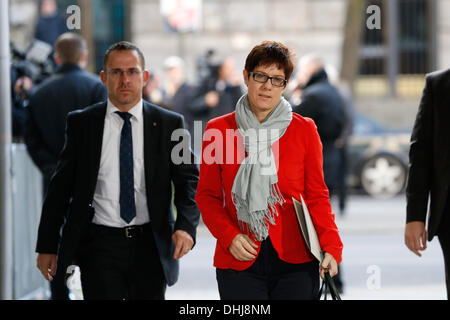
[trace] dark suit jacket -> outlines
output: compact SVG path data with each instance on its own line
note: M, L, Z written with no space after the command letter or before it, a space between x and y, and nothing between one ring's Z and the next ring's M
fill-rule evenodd
M428 241L432 239L437 232L443 215L447 200L450 180L450 152L449 148L450 128L449 122L450 118L450 69L439 71L427 75L426 82L411 136L409 174L406 190L407 204L407 222L420 221L425 222L427 214L429 195L430 197L430 211L428 219Z
M321 141L323 145L323 167L326 185L330 189L335 189L339 184L339 174L340 168L339 164L340 158L339 151L335 146L335 140L340 137L344 126L345 118L345 114L342 97L336 88L329 83L327 75L323 69L314 74L305 86L303 91L301 104L293 108L293 111L298 113L302 116L312 118L316 124Z
M107 103L103 102L68 114L66 129L66 141L54 175L51 180L46 198L44 202L40 224L36 251L40 253L58 253L59 230L64 221L65 212L69 209L61 240L60 258L63 262L65 270L68 265L73 264L86 245L88 227L93 217L94 211L92 204L100 163L105 113ZM144 125L144 159L147 196L152 229L168 285L172 285L177 281L179 264L173 257L174 247L171 237L174 231L178 229L187 231L195 241L196 229L199 219L199 213L194 198L198 177L198 168L189 149L189 156L192 164L175 164L171 159L171 153L175 146L179 146L178 141L171 141L171 135L174 130L183 127L183 116L143 101ZM175 190L174 201L178 214L175 219L172 205L172 182Z
M44 175L50 176L53 172L57 162L59 154L63 148L66 116L71 111L89 106L102 101L106 101L107 95L106 89L98 77L86 72L76 65L70 64L65 64L53 75L33 90L27 110L27 118L25 128L25 140L27 147L29 153L34 162Z

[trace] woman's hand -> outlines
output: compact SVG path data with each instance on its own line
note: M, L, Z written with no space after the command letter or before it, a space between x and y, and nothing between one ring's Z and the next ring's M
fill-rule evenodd
M255 249L258 248L258 245L252 241L248 235L244 234L238 234L232 241L229 247L230 252L234 258L240 261L250 261L256 258L257 252Z
M333 277L338 273L338 266L336 261L332 255L326 252L324 258L320 267L320 275L323 281L325 278L325 272L329 272L330 276Z

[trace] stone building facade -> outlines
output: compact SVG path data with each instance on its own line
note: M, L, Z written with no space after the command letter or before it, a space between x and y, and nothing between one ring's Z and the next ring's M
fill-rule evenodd
M252 47L264 40L275 40L283 42L293 49L300 56L309 52L314 52L322 55L327 64L334 66L337 70L341 69L345 25L348 0L201 0L201 29L194 33L173 33L167 31L161 13L160 0L126 0L124 5L125 15L124 27L130 40L138 44L144 50L149 69L153 71L162 71L164 59L171 55L179 55L186 61L188 81L197 81L196 60L209 49L215 49L220 56L233 56L238 69L243 69L245 58ZM391 97L383 93L370 96L356 94L356 109L390 126L411 127L413 122L424 81L423 73L412 77L413 89L407 96ZM435 69L450 68L450 0L432 0L436 7L429 21L434 30L430 36L435 37L434 47L431 51L434 56ZM33 28L36 21L37 13L36 0L10 0L11 38L18 46L23 48L31 41ZM59 4L79 3L82 8L82 19L92 19L80 33L88 35L94 32L88 28L95 28L98 18L84 13L90 10L83 10L91 3L98 2L108 6L109 1L101 0L80 0L76 1L60 0ZM386 80L381 78L382 85L386 86Z

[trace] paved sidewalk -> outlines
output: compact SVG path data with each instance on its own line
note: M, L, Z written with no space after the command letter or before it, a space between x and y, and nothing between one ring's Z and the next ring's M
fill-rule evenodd
M385 200L379 200L363 196L353 196L350 200L347 214L343 217L336 215L336 220L344 245L342 269L342 275L345 286L342 298L346 300L437 300L446 299L443 258L437 238L428 244L428 248L420 259L406 248L403 242L403 237L405 218L405 201L403 196ZM215 240L204 225L198 227L197 244L193 251L183 257L180 263L180 274L179 281L173 286L167 289L166 296L167 300L218 300L219 298L213 263ZM78 273L73 279L72 284L79 288L79 278ZM81 299L81 290L73 290L75 299Z

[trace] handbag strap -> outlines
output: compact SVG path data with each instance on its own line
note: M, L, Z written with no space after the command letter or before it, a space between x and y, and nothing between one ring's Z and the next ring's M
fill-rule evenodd
M332 300L341 300L341 298L333 280L328 272L325 272L325 278L322 282L321 288L320 288L318 297L319 301L322 296L323 293L324 295L324 300L327 300L329 290Z
M327 300L328 290L328 283L325 278L325 280L322 280L322 284L319 291L318 298L320 300L322 296L323 293L324 295L324 300Z
M338 291L334 281L328 272L326 273L325 274L325 278L327 283L330 288L330 293L332 297L333 300L341 300L341 298Z

